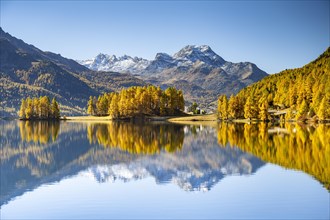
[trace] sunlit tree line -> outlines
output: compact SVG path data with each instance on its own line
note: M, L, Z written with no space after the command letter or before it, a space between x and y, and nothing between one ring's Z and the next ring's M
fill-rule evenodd
M157 125L147 124L141 125L129 123L120 123L113 122L105 124L97 124L93 123L88 126L87 135L91 144L99 144L105 147L118 148L132 154L155 154L164 150L168 152L174 152L182 149L184 137L184 131L182 126L164 125Z
M38 122L28 121L20 121L19 124L19 128L20 132L21 140L27 142L32 142L36 143L45 144L50 142L54 142L57 138L59 133L60 126L59 122L42 121Z
M230 145L232 147L237 147L256 156L265 161L277 164L287 168L301 170L313 176L317 179L329 190L330 188L330 168L329 164L330 158L330 126L324 124L320 124L314 127L312 126L306 127L304 125L285 123L278 127L272 129L267 123L249 124L219 123L218 128L218 143L222 146Z
M55 98L53 98L51 102L48 96L40 96L39 98L35 97L36 98L31 98L29 97L25 99L22 99L19 114L20 119L24 119L28 120L35 119L59 119L60 117L60 110L59 105Z
M115 118L124 117L131 117L141 115L156 115L160 116L169 115L175 115L181 113L184 109L184 100L183 95L181 90L177 90L173 87L169 87L164 91L157 87L150 85L149 86L139 87L131 87L126 89L122 89L119 93L114 92L110 93L106 93L97 97L90 97L87 106L87 113L91 115L104 116L109 115Z
M269 115L268 109L283 110L283 115L281 119L286 120L299 120L312 119L321 120L330 119L330 47L319 58L307 65L301 68L282 71L281 73L271 75L256 83L240 91L236 96L232 95L228 100L225 95L221 95L218 100L218 118L222 120L243 118L248 119L258 119L266 121L275 115Z

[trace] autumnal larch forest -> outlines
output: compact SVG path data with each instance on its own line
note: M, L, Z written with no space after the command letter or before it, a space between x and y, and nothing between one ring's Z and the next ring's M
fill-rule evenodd
M60 110L59 105L55 98L53 98L51 102L48 96L44 96L37 98L33 98L29 97L25 99L22 99L19 115L20 119L27 120L59 120L60 118Z
M224 95L221 95L218 100L218 118L222 120L243 119L254 119L267 121L276 119L290 121L303 121L310 120L322 122L330 118L330 48L329 48L314 61L300 68L285 70L277 74L270 75L262 80L243 89L236 95L231 95L229 99Z
M121 118L138 116L147 115L155 115L159 116L172 115L180 115L184 110L184 100L182 91L171 87L168 88L164 91L157 87L151 85L149 86L141 87L137 86L126 89L122 89L119 93L114 92L112 93L106 93L98 97L90 97L87 107L87 113L91 115L103 116L108 115L112 116L114 118Z

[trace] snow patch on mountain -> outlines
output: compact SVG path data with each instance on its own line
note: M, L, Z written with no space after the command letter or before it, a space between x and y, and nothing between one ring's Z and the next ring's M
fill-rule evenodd
M153 61L141 58L135 57L134 58L126 55L119 57L112 55L103 54L101 53L92 59L77 61L81 64L92 70L103 71L110 71L124 73L129 73L144 76L154 76L165 71L184 72L192 71L203 72L208 75L212 70L219 69L225 72L229 75L236 75L239 77L248 77L255 69L258 73L259 69L254 64L247 62L234 63L226 61L212 50L209 46L205 45L198 46L194 45L189 45L184 47L172 56L165 53L157 53ZM265 74L264 72L260 74Z
M110 55L99 53L95 58L87 60L78 60L77 62L85 66L90 69L98 71L109 71L127 73L137 74L144 70L149 64L151 62L147 60L142 58L128 56L126 55L119 57L114 56L116 55Z
M129 56L125 55L121 57L117 57L114 55L109 55L101 53L92 59L86 60L78 60L79 63L93 70L101 71L128 72L133 74L142 75L148 73L160 72L166 69L176 67L187 67L191 68L197 62L216 68L221 66L227 62L214 52L209 46L205 45L200 46L192 45L188 45L183 48L172 56L165 53L157 53L154 60L149 60L141 58L135 57L133 58Z

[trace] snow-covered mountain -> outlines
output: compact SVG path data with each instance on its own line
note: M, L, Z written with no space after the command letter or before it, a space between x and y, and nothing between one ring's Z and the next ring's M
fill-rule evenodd
M119 57L114 56L116 55L109 55L101 53L95 57L91 59L85 60L78 60L79 63L85 66L90 69L98 71L107 71L120 72L127 73L127 72L138 75L146 73L152 73L159 72L165 69L175 67L192 67L196 63L203 63L213 67L220 67L227 62L214 52L209 46L205 45L200 46L192 45L188 45L176 53L172 56L165 53L157 53L154 60L149 60L137 57L133 57L126 55Z
M95 58L87 60L79 61L78 62L83 65L90 69L98 71L107 71L118 72L127 73L138 74L142 71L149 65L150 61L147 60L142 58L128 56L126 55L119 57L114 56L116 55L110 55L99 53Z
M226 94L229 96L235 94L243 88L255 82L260 80L268 74L260 69L254 64L249 62L243 62L235 63L227 61L213 51L209 46L205 45L198 46L194 45L187 45L172 56L165 53L157 53L153 61L140 58L133 58L129 56L117 57L113 55L108 55L100 54L93 59L79 62L89 68L94 70L113 71L134 74L148 83L160 86L164 89L170 86L183 90L184 95L187 105L193 102L201 103L201 107L210 107L209 109L215 108L215 106L208 106L215 101L220 94Z
M94 58L86 60L78 60L79 63L93 70L102 71L108 71L130 73L138 75L153 74L158 73L167 69L175 67L182 71L192 68L198 68L202 67L210 69L220 68L224 71L233 74L243 68L247 65L252 66L250 62L240 63L232 63L226 61L212 50L209 46L205 45L198 46L194 45L187 45L172 56L165 53L157 53L154 60L150 60L126 55L117 58L115 55L99 54Z

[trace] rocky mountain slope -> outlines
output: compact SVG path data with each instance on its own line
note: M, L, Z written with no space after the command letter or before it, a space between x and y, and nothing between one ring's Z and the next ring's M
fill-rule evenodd
M61 105L62 114L84 114L87 101L90 95L98 95L104 92L114 91L126 87L137 85L145 85L145 82L129 74L120 74L112 72L98 72L90 70L82 65L73 60L65 58L60 55L49 52L45 52L16 38L5 32L0 27L0 116L16 116L20 104L20 100L29 96L36 96L47 95L51 97L56 97Z
M172 56L165 53L158 53L154 60L149 61L142 58L133 58L129 56L118 57L108 55L100 54L93 59L78 62L93 70L100 70L115 71L134 74L149 83L161 86L163 88L173 86L183 90L187 105L194 101L202 104L206 106L210 103L216 100L219 94L226 94L228 95L235 94L244 87L261 79L267 75L264 71L260 70L255 64L248 62L233 63L226 61L212 50L209 46L203 45L202 46L188 45L176 53Z

